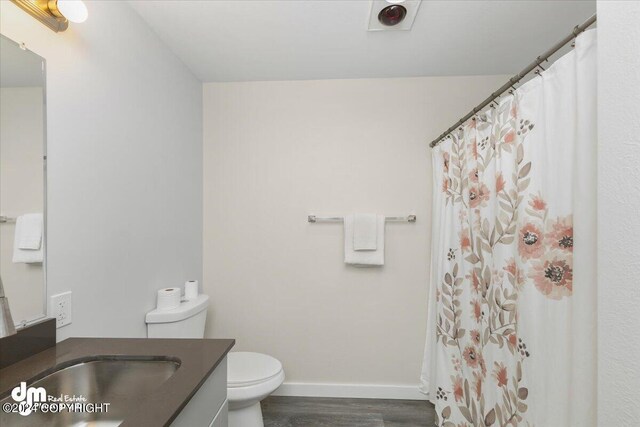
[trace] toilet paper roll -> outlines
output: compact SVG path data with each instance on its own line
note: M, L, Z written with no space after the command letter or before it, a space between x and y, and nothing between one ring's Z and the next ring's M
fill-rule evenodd
M187 281L185 284L185 298L187 301L196 299L198 295L199 291L199 284L197 280L190 280L192 281Z
M180 288L164 288L157 291L157 309L162 310L168 310L176 308L180 305L181 299L181 292Z

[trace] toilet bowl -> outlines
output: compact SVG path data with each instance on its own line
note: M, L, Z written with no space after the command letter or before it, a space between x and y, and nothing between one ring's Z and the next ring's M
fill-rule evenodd
M283 382L285 377L282 365L278 360L265 354L249 352L230 352L228 356L227 398L229 403L229 427L264 427L260 402L278 388Z
M227 391L229 427L263 427L263 422L260 401L277 389L283 382L285 377L282 365L278 360L265 354L249 352L232 352L227 355ZM153 310L146 315L147 330L147 337L152 338L203 338L207 309L209 302L209 296L201 294L194 300L182 302L178 307L167 310Z

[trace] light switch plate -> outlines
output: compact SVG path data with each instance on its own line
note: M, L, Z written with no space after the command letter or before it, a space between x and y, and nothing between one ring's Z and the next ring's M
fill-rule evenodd
M56 319L56 327L60 328L69 324L72 323L72 293L69 291L63 293L51 296L50 300L51 312L51 316Z

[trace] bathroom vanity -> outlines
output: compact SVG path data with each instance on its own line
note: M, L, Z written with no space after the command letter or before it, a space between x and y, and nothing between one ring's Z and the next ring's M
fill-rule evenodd
M25 426L93 424L99 426L132 426L227 427L227 354L235 342L230 339L168 339L70 338L50 348L0 370L0 405L14 402L10 391L24 380L27 386L43 387L49 396L65 399L68 395L74 402L99 404L109 403L107 412L66 412L55 414L34 412L26 416L0 411L0 425Z

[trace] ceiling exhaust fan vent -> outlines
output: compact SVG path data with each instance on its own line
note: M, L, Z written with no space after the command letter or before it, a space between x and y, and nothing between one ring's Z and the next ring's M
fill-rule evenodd
M372 0L371 5L368 29L369 31L410 30L412 26L421 3L421 0Z

